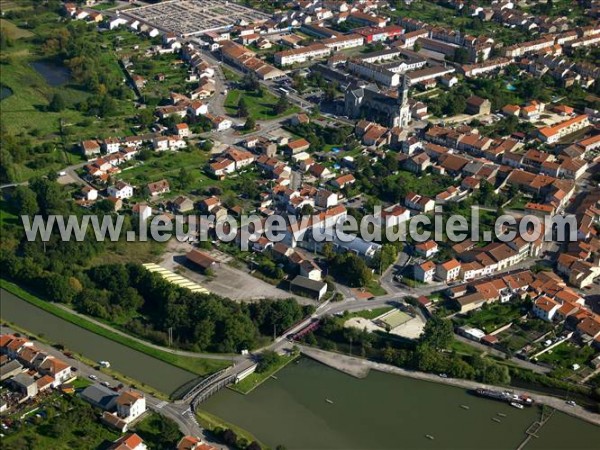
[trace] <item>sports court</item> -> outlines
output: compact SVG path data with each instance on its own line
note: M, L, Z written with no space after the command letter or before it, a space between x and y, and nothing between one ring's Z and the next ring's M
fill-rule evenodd
M386 325L392 330L397 327L407 322L413 318L406 313L398 309L393 309L385 313L373 320L377 323L381 323L385 329Z

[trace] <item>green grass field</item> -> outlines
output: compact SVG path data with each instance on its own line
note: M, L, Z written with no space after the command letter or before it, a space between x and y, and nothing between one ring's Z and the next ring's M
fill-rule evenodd
M273 107L279 100L276 96L267 91L263 91L263 95L259 96L254 92L249 93L238 89L235 89L228 92L225 102L225 109L230 116L237 117L238 103L242 95L245 99L248 107L249 116L257 120L263 120L274 119L278 117L282 117L300 111L296 106L291 106L281 114L278 115L274 114Z
M380 320L390 326L391 330L405 323L411 319L409 315L399 310L395 310Z
M256 388L261 384L267 380L273 375L290 363L296 359L300 355L294 355L290 356L281 356L279 363L274 365L264 372L260 373L255 372L249 375L238 383L231 386L231 389L242 394L247 394Z

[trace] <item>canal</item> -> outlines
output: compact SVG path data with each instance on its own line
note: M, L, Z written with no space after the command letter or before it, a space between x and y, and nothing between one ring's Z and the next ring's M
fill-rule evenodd
M226 389L218 393L201 406L209 412L249 430L260 440L272 447L282 444L289 449L373 449L378 448L421 449L516 449L525 437L525 430L540 415L537 407L519 410L503 403L475 397L461 389L372 371L366 379L360 380L338 372L312 360L304 358L280 371L276 376L245 396ZM595 449L600 439L600 428L557 412L539 433L540 438L531 440L525 449Z
M195 378L194 374L171 365L79 327L47 312L31 304L4 290L0 290L0 314L2 318L36 334L42 335L50 341L60 343L70 350L81 354L96 361L107 360L111 362L111 368L167 394L174 392L177 388Z

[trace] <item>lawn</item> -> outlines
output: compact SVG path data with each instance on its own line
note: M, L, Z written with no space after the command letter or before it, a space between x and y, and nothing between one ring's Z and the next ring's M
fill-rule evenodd
M35 415L29 416L16 431L3 431L2 448L7 450L28 449L47 449L58 450L107 448L121 434L101 424L91 406L83 401L75 397L68 398L57 396L53 396L41 405L38 413L42 412L42 418Z
M0 278L0 287L16 295L30 303L46 311L87 330L168 363L201 376L204 376L224 368L230 364L226 361L185 357L170 353L150 347L131 338L117 334L93 322L83 319L79 316L67 311L52 303L44 300L19 287L15 284Z
M16 39L27 38L33 36L33 33L27 30L20 28L13 23L5 19L0 19L0 28L5 32L8 37L12 39Z
M256 92L247 92L239 89L235 89L228 92L225 102L225 108L229 116L237 117L237 108L239 100L243 96L247 104L249 116L257 120L264 120L273 119L299 112L299 108L292 105L283 113L278 115L274 113L273 108L278 101L278 97L265 90L261 90L262 94L258 96Z
M261 373L255 372L249 375L238 383L231 386L231 389L242 394L247 394L253 390L291 362L296 359L299 355L292 355L290 356L281 356L278 363L271 366L266 371Z
M510 322L514 322L526 312L524 305L518 302L510 302L506 303L495 303L490 305L486 305L478 310L470 312L464 317L456 318L455 321L460 325L467 325L481 329L486 332L490 333L502 326Z
M591 347L587 346L580 347L570 342L565 342L550 350L537 358L538 360L552 365L558 367L571 369L573 364L578 364L581 366L585 366L595 353Z

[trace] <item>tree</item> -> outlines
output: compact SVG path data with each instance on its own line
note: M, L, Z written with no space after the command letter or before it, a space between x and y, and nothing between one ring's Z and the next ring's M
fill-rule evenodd
M275 365L280 361L281 357L275 352L270 350L262 353L256 371L260 373L264 372Z
M420 342L427 345L436 350L448 348L452 342L453 338L453 329L450 321L435 316L430 319L426 323L422 337L420 338Z
M421 44L417 42L415 42L413 46L413 51L415 52L419 52L421 49Z
M239 117L248 117L249 114L248 107L247 103L244 97L245 96L241 96L238 102L237 108L238 116Z
M13 195L13 202L17 210L19 216L26 215L31 217L37 213L39 209L35 193L29 188L25 186L17 186Z
M467 49L463 47L457 47L455 51L453 59L455 63L456 62L460 64L466 64L469 60L469 54Z
M49 110L55 112L59 112L66 108L66 104L65 99L61 93L57 93L55 94L54 94L51 101L49 105Z
M251 131L255 129L256 127L256 120L252 117L248 117L245 124L244 125L244 130Z
M273 110L275 115L278 115L284 113L289 107L289 102L286 95L282 93L279 98L278 102L274 105Z
M180 188L181 189L183 189L187 187L194 182L194 177L192 173L188 172L188 170L184 167L182 167L179 172L177 177L177 181Z
M199 148L204 151L211 151L214 145L213 141L209 139L206 139L199 144Z

